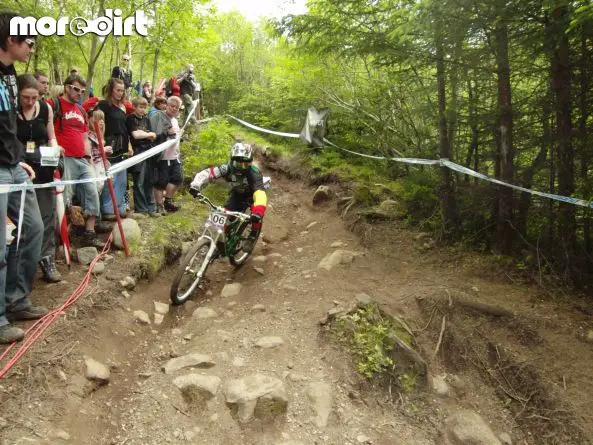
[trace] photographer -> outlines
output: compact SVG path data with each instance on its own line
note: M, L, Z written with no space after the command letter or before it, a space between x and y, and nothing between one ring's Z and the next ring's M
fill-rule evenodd
M195 92L197 88L197 82L194 73L193 74L194 68L193 64L188 64L186 69L181 75L177 77L177 82L180 86L180 92L184 107L184 113L182 123L185 123L190 113ZM192 116L192 122L196 122L195 116Z

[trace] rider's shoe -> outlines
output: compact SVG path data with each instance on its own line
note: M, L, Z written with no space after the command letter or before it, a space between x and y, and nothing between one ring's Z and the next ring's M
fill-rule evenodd
M253 250L257 241L258 233L257 231L251 231L251 232L248 238L243 242L242 249L245 253L251 253Z

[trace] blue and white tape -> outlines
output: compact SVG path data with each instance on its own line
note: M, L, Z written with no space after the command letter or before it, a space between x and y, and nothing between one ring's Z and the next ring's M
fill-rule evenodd
M377 160L384 160L416 165L429 165L445 167L455 171L475 177L482 180L537 196L562 202L589 208L593 208L593 201L553 194L525 188L489 177L463 166L450 161L444 158L437 160L411 158L393 157L375 156L349 150L339 146L324 138L324 142L340 150L354 155ZM299 138L300 134L279 132L270 130L254 125L230 115L232 119L249 128L265 133L280 136L295 138Z

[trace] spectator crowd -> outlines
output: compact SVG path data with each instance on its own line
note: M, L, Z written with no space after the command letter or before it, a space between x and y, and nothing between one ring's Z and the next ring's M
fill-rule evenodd
M10 36L10 20L17 15L11 12L0 12L0 184L46 184L57 178L84 182L64 188L63 198L68 218L75 206L80 207L84 220L84 227L79 234L81 245L101 248L105 245L96 233L109 231L118 211L123 219L134 213L157 218L180 210L173 198L183 179L178 141L163 152L114 175L112 181L116 199L114 204L108 187L95 178L105 178L108 168L179 135L181 127L179 115L184 110L183 123L189 118L193 99L200 89L191 64L155 92L149 82L134 81L128 54L123 56L120 65L112 69L110 78L98 97L75 67L61 85L50 85L48 76L42 71L17 75L14 62L27 62L36 45L36 36ZM48 187L25 190L23 200L20 191L0 194L0 225L6 228L8 220L22 227L20 240L15 239L7 246L5 229L0 230L0 344L21 340L25 332L10 322L39 319L48 312L46 308L33 305L29 298L39 265L45 281L56 282L62 279L55 261L58 232L57 228L56 189ZM59 157L57 166L47 154L54 152L54 161Z

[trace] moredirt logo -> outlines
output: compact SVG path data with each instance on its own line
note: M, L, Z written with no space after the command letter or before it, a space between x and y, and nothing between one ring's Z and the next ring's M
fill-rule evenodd
M148 34L148 27L152 22L142 10L136 11L133 16L122 18L122 9L106 9L104 16L93 19L86 19L82 17L75 17L71 19L68 17L62 17L57 20L51 17L42 17L38 19L34 17L14 17L10 23L10 35L31 36L39 35L46 36L58 35L59 36L65 36L67 28L74 36L82 36L89 33L93 33L103 37L111 34L115 36L131 36L134 32L139 35L146 37Z

